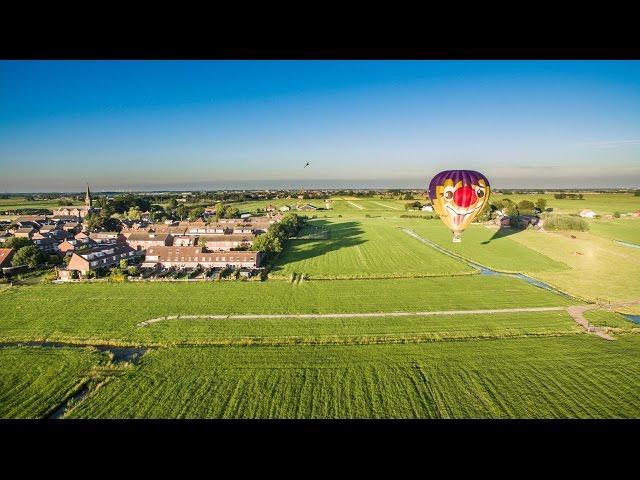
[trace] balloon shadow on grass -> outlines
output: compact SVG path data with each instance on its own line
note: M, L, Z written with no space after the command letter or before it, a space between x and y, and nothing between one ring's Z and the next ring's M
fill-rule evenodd
M493 235L490 239L485 241L481 242L482 245L488 245L491 241L506 237L520 232L521 230L516 228L508 227L500 227Z

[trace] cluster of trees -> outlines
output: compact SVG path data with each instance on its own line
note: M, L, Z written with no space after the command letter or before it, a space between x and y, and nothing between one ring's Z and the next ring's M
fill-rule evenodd
M589 223L583 218L576 216L566 215L552 214L550 215L545 215L544 220L544 228L547 230L568 230L585 231L589 230Z
M553 195L555 199L569 199L582 200L584 196L583 195L582 193L574 194L576 193L557 193Z
M26 238L10 237L4 244L4 248L12 248L15 252L11 262L13 266L27 265L30 268L34 268L46 262L49 258L30 240Z
M523 215L534 215L547 209L547 200L544 198L538 198L535 203L529 200L523 200L517 203L508 198L503 199L492 202L488 211L489 214L495 211L500 210L507 215L511 216L512 215L516 216Z
M293 213L287 213L280 222L276 222L270 226L267 232L257 236L254 241L253 248L264 253L267 260L270 260L282 252L287 239L297 235L302 227L306 218Z
M634 196L639 197L640 197L640 190L636 190L634 193Z
M415 201L410 203L405 204L405 210L420 210L423 206L424 205L419 201ZM427 203L423 204L425 205L430 205Z
M91 212L86 215L83 222L90 231L120 231L120 223L118 219L112 217L113 211L107 208L102 208L99 213L95 213Z

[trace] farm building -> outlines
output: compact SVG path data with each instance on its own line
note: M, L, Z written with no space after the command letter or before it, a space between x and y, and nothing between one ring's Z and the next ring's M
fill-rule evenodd
M227 267L240 268L257 268L261 266L262 252L250 251L212 252L208 252L201 247L166 247L152 247L147 250L145 261L142 266L145 267L153 267L160 265L166 268L174 267L179 268L194 268L199 265L205 268L223 268Z
M594 211L588 209L584 209L579 213L580 217L587 218L595 218L596 214Z
M432 206L430 205L423 205L421 209L423 211L432 212L434 211Z
M66 279L70 278L70 272L75 271L79 272L83 275L90 271L105 267L110 267L119 265L120 260L132 258L135 254L135 250L125 243L116 243L109 245L101 245L79 253L74 252L66 269L59 269L60 278Z

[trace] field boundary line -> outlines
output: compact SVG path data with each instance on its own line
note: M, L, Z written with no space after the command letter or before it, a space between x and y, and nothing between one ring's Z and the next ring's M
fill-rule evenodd
M350 201L346 201L347 203L360 210L365 210L367 209Z
M387 312L342 313L308 314L227 314L179 315L173 315L155 318L138 323L136 327L144 327L161 321L182 319L189 320L210 319L215 320L232 319L237 320L270 319L285 319L289 318L302 319L345 318L393 317L418 316L456 315L477 314L510 313L557 311L566 311L568 307L524 307L520 308L465 310L425 311L415 311L407 312L403 311Z
M385 207L394 210L399 210L401 209L393 206L383 204L378 202L372 201L369 202L383 207Z

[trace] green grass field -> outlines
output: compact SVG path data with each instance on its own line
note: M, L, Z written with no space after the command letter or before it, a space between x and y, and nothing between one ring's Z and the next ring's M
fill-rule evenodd
M554 260L568 265L571 269L564 271L538 271L535 276L565 291L588 301L627 301L640 299L640 249L621 246L590 232L580 232L544 233L527 230L511 237L521 244Z
M636 197L631 193L609 193L605 194L597 193L583 193L584 200L555 199L553 194L543 194L545 195L529 194L505 195L493 193L491 197L491 202L508 198L517 203L523 200L527 200L535 202L538 198L543 198L547 199L547 208L553 208L555 213L578 213L584 209L590 209L594 211L599 215L612 214L616 211L622 213L630 213L640 209L640 197Z
M568 337L430 343L403 345L273 347L179 348L163 349L148 353L137 367L106 385L71 412L71 418L637 418L640 414L640 365L637 361L640 336L626 336L615 342L606 342L593 336L577 335Z
M618 219L600 219L590 221L590 232L601 237L633 243L640 245L640 218L634 217L627 217Z
M476 272L472 267L423 245L396 228L392 222L378 219L348 220L329 220L314 220L311 224L321 226L329 230L329 238L321 240L295 240L290 242L272 270L273 275L288 276L292 273L307 273L312 278L363 278L386 277L408 277L438 275L455 275Z
M136 335L139 340L150 344L172 338L186 344L235 345L363 344L421 342L480 338L493 339L530 336L568 335L581 333L582 329L563 311L534 312L396 317L319 318L237 319L176 319L159 322L138 330Z
M89 372L92 366L98 363L100 356L95 350L72 348L57 349L33 347L0 348L0 418L41 418L52 412L57 407L72 393L77 389Z
M428 239L450 251L486 266L502 271L512 272L531 273L545 271L559 271L568 270L568 266L518 243L513 239L517 236L522 235L522 231L492 229L479 225L471 225L464 231L461 243L452 243L452 232L439 220L417 220L404 219L400 224L412 230L424 238Z
M503 308L565 306L571 303L564 298L511 278L470 276L405 279L308 281L297 284L282 281L252 282L160 283L96 283L7 287L0 290L0 337L3 341L58 340L83 342L140 343L148 334L134 327L138 322L169 315L236 314L250 313L269 314L376 312L494 309ZM170 344L181 339L180 330L167 333L160 343Z
M37 209L54 209L59 207L58 200L32 201L34 202L27 201L23 198L19 197L13 197L9 199L0 199L0 212L3 212L7 210L11 210L28 208ZM69 201L68 205L83 205L83 202Z

